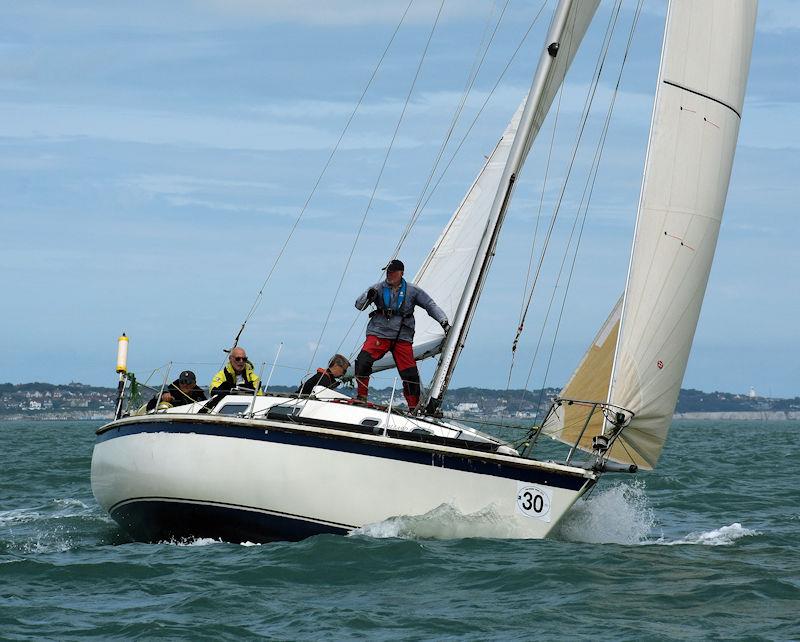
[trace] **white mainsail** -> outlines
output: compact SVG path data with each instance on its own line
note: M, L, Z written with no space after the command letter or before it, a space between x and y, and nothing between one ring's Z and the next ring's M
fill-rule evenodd
M656 464L666 438L682 382L710 270L729 183L748 74L757 8L756 0L672 0L669 9L644 177L608 402L634 412L634 418L624 430L612 458L650 469Z
M486 251L484 240L493 213L493 208L519 127L524 108L528 100L527 95L509 123L502 137L496 146L414 278L414 283L427 292L446 313L452 323L455 318L458 307L464 297L472 294L466 292L468 279L479 254ZM522 163L527 155L572 62L575 54L596 11L600 0L582 0L578 2L562 2L566 7L565 28L554 59L544 83L544 89L533 114L523 149ZM414 352L418 360L436 355L441 351L443 336L442 328L422 310L416 309ZM392 357L388 355L374 364L375 371L394 367Z

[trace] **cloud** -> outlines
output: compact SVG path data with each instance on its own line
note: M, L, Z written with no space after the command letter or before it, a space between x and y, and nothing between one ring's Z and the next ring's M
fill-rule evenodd
M100 106L4 103L0 105L0 137L12 138L47 139L89 138L160 145L190 145L228 150L297 151L330 150L336 141L336 134L320 125L251 120L222 116L201 116L178 111L107 109ZM345 149L383 149L386 144L385 136L377 136L363 133L350 138L341 147ZM424 142L400 135L394 143L397 148L419 147Z

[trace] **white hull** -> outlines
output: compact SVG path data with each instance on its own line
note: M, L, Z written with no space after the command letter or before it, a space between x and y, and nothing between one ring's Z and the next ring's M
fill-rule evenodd
M187 537L217 537L230 541L267 541L275 539L298 539L318 533L347 533L352 529L400 515L422 515L446 503L465 515L488 509L509 527L504 530L535 539L546 536L574 503L596 481L597 475L582 469L398 437L353 432L258 419L197 415L158 414L122 419L100 430L92 461L92 489L99 503L134 539L148 541Z

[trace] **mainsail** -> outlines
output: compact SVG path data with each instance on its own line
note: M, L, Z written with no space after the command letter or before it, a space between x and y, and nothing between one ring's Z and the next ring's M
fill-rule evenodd
M729 183L745 91L756 18L756 0L672 0L669 7L639 211L607 401L635 414L609 454L614 460L650 469L656 464L664 444L680 390L710 270ZM588 378L579 369L568 386ZM562 435L559 419L549 431ZM597 373L602 382L610 375ZM595 423L592 434L599 433ZM562 420L566 411L559 409Z
M491 251L485 241L487 231L498 214L494 206L500 190L505 190L504 172L508 171L509 157L519 129L523 112L530 96L526 96L509 123L502 137L489 157L414 278L414 282L426 291L446 313L452 323L456 318L456 311L464 298L473 296L473 292L468 292L468 280L475 264L483 261L483 254ZM561 2L559 8L564 7L564 31L556 49L543 55L554 58L543 81L543 90L536 105L532 105L531 122L525 124L526 139L522 143L522 154L519 165L523 163L543 122L599 4L599 0L583 0L579 2ZM415 330L414 353L418 360L439 354L442 348L443 333L441 327L423 311L418 309L415 314ZM391 355L375 363L374 372L394 367Z

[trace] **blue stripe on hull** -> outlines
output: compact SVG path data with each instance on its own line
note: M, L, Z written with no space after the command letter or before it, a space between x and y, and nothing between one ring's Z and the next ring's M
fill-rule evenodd
M136 541L147 542L177 541L199 538L212 538L234 543L248 542L261 543L276 541L298 541L311 536L327 533L345 535L352 527L322 523L292 515L272 513L235 505L210 504L187 500L183 501L166 498L140 498L119 503L109 511L112 518Z
M304 432L301 427L287 428L243 426L232 423L221 424L208 422L197 422L184 418L166 421L131 422L111 427L97 435L97 443L120 437L142 433L197 434L261 441L370 456L478 474L511 479L578 491L588 482L594 483L584 476L526 466L523 458L518 465L485 458L478 452L463 455L412 447L413 443L406 444L368 441L348 434L336 435Z

